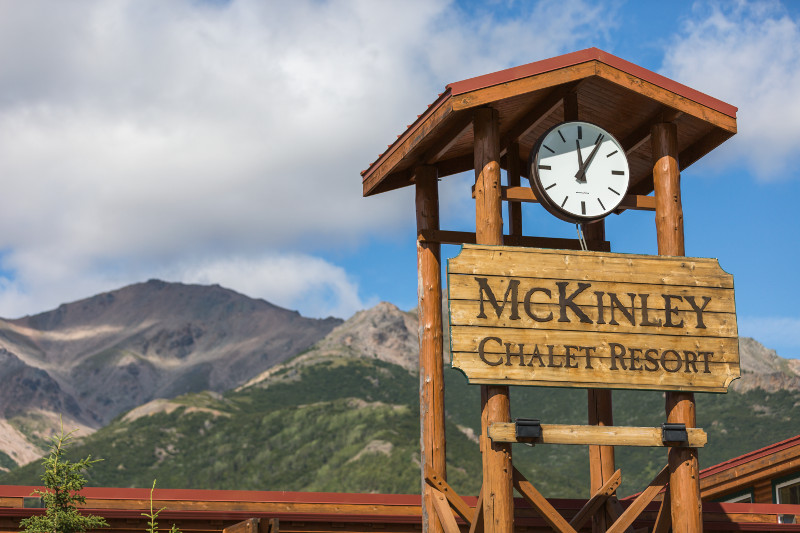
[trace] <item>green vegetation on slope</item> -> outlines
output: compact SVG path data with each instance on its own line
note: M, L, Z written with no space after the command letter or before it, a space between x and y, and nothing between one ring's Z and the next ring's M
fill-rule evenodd
M128 421L122 416L75 447L74 457L89 455L105 459L90 471L89 485L149 487L155 477L163 488L184 488L419 493L419 451L418 378L397 366L370 359L338 359L284 370L273 376L267 388L253 387L223 395L189 394L172 401L173 409ZM699 425L709 433L709 446L700 452L701 468L800 433L800 393L754 391L741 394L697 394ZM477 444L464 431L479 433L480 393L478 386L469 386L461 373L446 369L448 479L462 494L476 494L480 485L480 458ZM588 488L588 448L584 446L514 446L514 462L547 497L587 497ZM511 392L513 417L538 417L545 423L586 423L586 390L513 387ZM664 397L660 392L614 391L614 415L616 425L657 426L664 421ZM623 469L622 495L642 489L666 462L665 449L616 448L617 465ZM37 484L41 466L29 465L1 476L0 484Z

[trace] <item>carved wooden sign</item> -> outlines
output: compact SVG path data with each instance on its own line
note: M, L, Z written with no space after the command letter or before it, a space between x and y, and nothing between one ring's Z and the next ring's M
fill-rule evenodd
M463 245L460 255L447 261L452 366L461 370L472 384L489 384L723 392L740 374L733 277L721 269L716 259L654 256L472 245Z

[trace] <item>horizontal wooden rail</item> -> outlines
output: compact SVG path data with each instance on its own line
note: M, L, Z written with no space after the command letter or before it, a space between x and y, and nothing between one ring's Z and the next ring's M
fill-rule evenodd
M541 237L513 235L503 235L503 243L508 246L517 246L535 248L574 250L581 250L580 241L576 239ZM421 230L418 235L418 241L437 242L443 244L476 244L476 234L472 232L441 230ZM586 240L588 249L598 251L610 251L610 241Z
M615 212L619 212L630 209L631 210L655 211L655 196L630 194L625 196ZM519 202L538 202L538 200L530 187L522 186L502 186L501 191L501 199L506 201ZM473 198L474 196L474 185L473 187Z
M538 438L528 438L517 440L514 423L494 423L489 428L488 435L494 442L521 442L539 444L595 445L626 446L659 447L670 446L683 446L695 448L704 447L707 441L707 435L701 428L687 428L688 440L687 444L663 443L661 428L610 426L560 425L541 424L542 436Z

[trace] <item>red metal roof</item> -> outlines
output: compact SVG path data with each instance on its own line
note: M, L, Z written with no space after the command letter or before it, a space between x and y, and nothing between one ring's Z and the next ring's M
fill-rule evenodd
M732 117L736 118L737 111L736 107L649 70L613 55L598 48L593 47L586 49L472 78L447 85L453 97L474 90L505 83L527 77L593 60L599 61L640 78L662 88L683 96Z
M778 452L792 447L800 445L800 434L780 442L772 444L757 450L753 451L701 470L700 475L700 479L737 466L753 461Z

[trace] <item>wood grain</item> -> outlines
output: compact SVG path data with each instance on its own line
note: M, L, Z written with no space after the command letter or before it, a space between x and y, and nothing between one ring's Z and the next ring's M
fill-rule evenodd
M441 247L439 243L417 241L418 278L418 309L420 357L420 402L421 488L426 491L426 474L429 470L442 479L446 479L446 449L444 399L442 313L441 260ZM418 231L439 230L439 211L436 167L425 166L416 169L416 214ZM423 509L423 532L440 533L442 528L434 518L430 508L426 505Z
M481 387L481 439L483 486L483 507L484 529L491 533L514 533L514 510L512 480L512 453L510 444L491 442L487 435L488 427L495 422L506 422L510 420L510 404L508 387L492 385ZM500 193L499 113L493 108L475 109L473 122L474 132L474 165L476 180L475 200L476 204L476 241L485 245L503 245L503 228Z
M518 440L515 435L515 423L493 423L489 429L489 436L493 441L510 442L528 442L539 444L592 445L648 447L662 447L667 446L662 440L662 428L633 427L621 426L605 426L542 424L542 437L535 439L526 439ZM688 446L695 447L703 447L707 441L707 435L702 429L696 428L686 429L689 439Z
M653 125L651 136L654 190L656 201L656 224L658 251L660 255L673 256L685 256L683 217L678 160L677 127L672 122ZM672 529L677 533L692 533L702 531L702 506L700 498L698 454L695 448L673 448L668 451L669 480L671 496ZM665 408L668 422L683 423L688 428L696 427L696 406L693 394L689 392L668 392L665 397Z
M551 528L555 531L563 533L576 533L575 529L567 522L564 518L515 467L513 470L513 478L514 488L528 501Z

